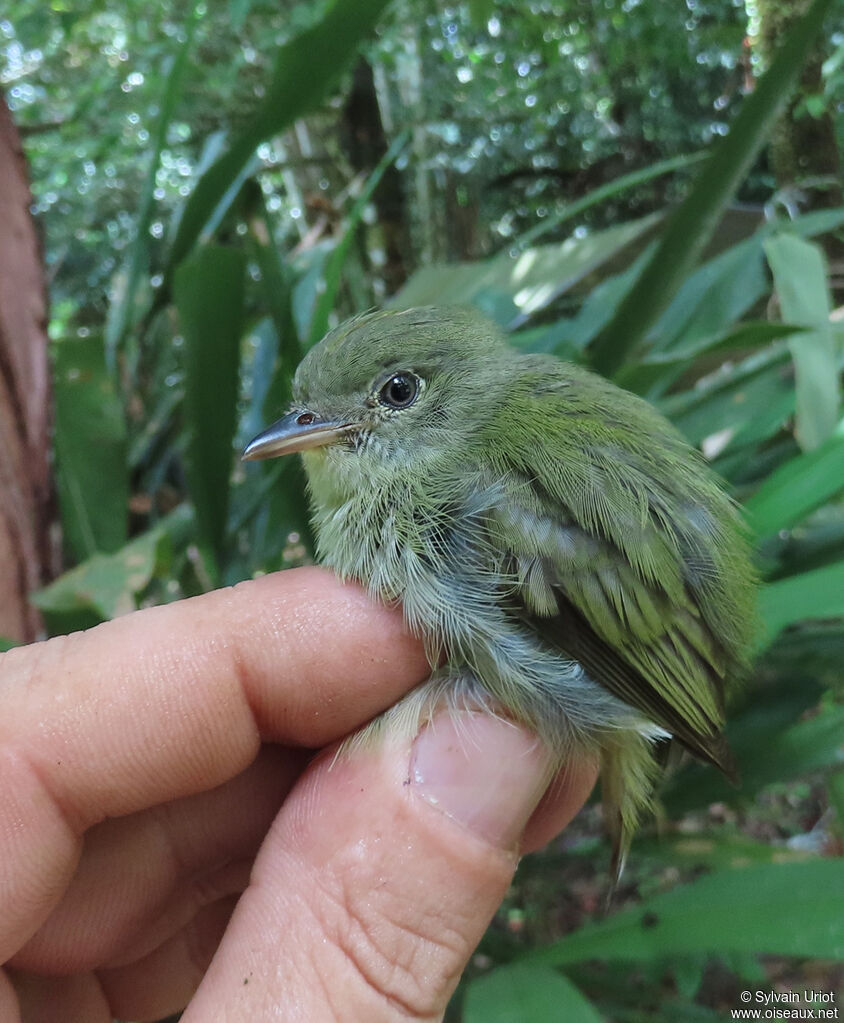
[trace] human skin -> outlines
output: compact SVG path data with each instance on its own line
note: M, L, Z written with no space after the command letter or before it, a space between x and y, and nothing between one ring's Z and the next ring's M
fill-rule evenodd
M275 1020L438 1020L471 954L507 890L520 854L539 847L564 827L587 797L596 777L593 763L571 764L543 795L547 755L530 733L482 713L441 714L417 738L335 756L338 742L400 697L429 673L420 643L404 630L400 611L376 605L356 586L344 585L324 569L308 568L281 573L171 605L140 611L90 630L0 655L0 1019L9 1023L111 1023L112 1017L154 1021L187 1005L184 1023Z

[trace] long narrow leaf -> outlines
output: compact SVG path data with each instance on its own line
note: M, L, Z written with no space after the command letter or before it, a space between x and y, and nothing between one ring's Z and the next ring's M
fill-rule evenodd
M149 245L149 229L153 214L155 181L170 124L181 92L181 86L193 42L196 27L207 9L203 2L196 2L191 15L185 19L185 36L166 79L148 167L140 197L134 235L125 272L125 280L121 294L109 311L105 335L106 357L110 372L115 373L117 352L130 326L141 279L147 269Z
M796 22L767 72L760 78L752 95L747 98L736 118L727 137L715 147L694 188L672 217L651 262L645 270L638 286L621 304L612 320L597 338L592 348L592 366L609 377L621 366L627 354L635 350L679 288L711 237L722 211L747 173L790 93L812 44L835 0L815 0L804 17Z
M827 566L772 582L762 588L759 600L760 612L767 631L766 643L771 642L782 629L789 625L803 620L824 619L844 617L844 560Z
M298 35L280 48L275 64L274 75L263 100L243 130L233 139L229 148L200 179L184 210L168 260L167 279L190 250L220 201L260 143L269 137L280 132L320 103L330 92L355 53L360 42L368 36L389 0L337 0L319 23Z
M514 247L519 251L532 245L541 238L603 201L621 194L649 181L674 171L695 165L706 159L709 154L704 152L673 157L631 172L613 180L591 191L581 198L569 204L559 213L544 220L518 237L498 258L511 258L510 253Z
M527 962L563 965L590 959L644 961L697 952L746 953L844 958L844 860L832 859L773 865L765 865L714 873L665 894L657 895L631 910L579 930L555 944L524 957Z
M599 231L582 238L572 236L561 243L542 245L524 251L515 262L494 258L474 263L446 264L424 267L414 273L390 304L398 309L429 303L474 304L508 329L514 329L562 294L652 230L662 215L657 213Z
M241 251L220 247L204 248L180 267L175 276L175 298L185 342L185 410L189 435L187 469L188 485L196 511L198 531L205 551L219 560L223 550L226 525L238 385L239 348L243 321L245 257Z
M770 476L745 504L745 512L758 537L766 537L782 529L790 528L844 489L844 422L822 446L813 451L792 459Z
M55 437L57 486L65 541L76 560L82 561L98 552L113 552L125 544L128 522L129 479L126 461L126 426L112 375L106 369L102 337L64 339L53 346L55 410Z

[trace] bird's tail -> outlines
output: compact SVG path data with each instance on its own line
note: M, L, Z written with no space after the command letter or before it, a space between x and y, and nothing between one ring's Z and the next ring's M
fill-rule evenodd
M611 899L622 873L633 835L642 813L650 804L659 766L654 756L652 741L634 732L625 731L609 737L603 745L601 773L602 805L605 824L612 843L611 886L608 899Z

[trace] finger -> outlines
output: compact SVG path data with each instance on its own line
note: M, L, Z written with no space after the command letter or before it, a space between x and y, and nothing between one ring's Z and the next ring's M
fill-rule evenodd
M20 1019L21 1023L112 1023L113 1018L108 1006L106 998L96 977L92 974L77 975L70 977L48 977L22 973L12 973L11 980L17 995L19 1016L3 1017L4 1021Z
M134 1021L159 1020L177 1012L187 1004L201 981L216 951L236 904L236 898L227 898L207 906L179 932L142 959L118 968L101 970L96 972L113 1016ZM215 1015L209 1019L222 1018Z
M139 960L181 930L204 906L246 888L256 852L288 792L304 765L302 753L275 746L265 746L256 761L236 778L210 792L184 798L131 816L103 822L87 832L79 865L59 904L32 938L10 961L15 968L48 973L82 972Z
M21 1023L19 1001L11 980L6 970L0 968L0 1019L9 1023Z
M590 794L598 775L599 763L597 758L572 761L565 765L552 782L540 801L523 834L521 848L522 853L530 853L543 847L563 830L579 811Z
M243 770L255 756L261 738L317 746L356 728L424 677L428 669L420 645L404 631L399 611L374 605L357 586L345 586L324 570L305 569L278 574L190 600L129 615L86 632L7 652L0 659L3 682L3 712L0 727L0 945L2 962L42 923L70 878L79 853L79 835L91 824L219 785Z
M520 835L543 793L549 764L545 749L522 728L483 714L442 715L410 745L396 742L312 765L291 794L258 857L251 886L242 897L219 951L183 1020L266 1018L273 1011L291 1019L361 1019L380 1021L439 1018L464 967L509 886L517 862ZM586 799L586 783L575 798Z

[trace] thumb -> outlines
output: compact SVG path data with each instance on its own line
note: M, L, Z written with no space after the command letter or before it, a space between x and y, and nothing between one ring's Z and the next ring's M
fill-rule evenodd
M388 742L375 749L356 750L334 762L328 756L311 765L288 798L260 852L249 888L241 899L212 965L183 1019L184 1023L215 1018L238 1021L272 1018L313 1021L439 1019L461 973L506 892L516 866L521 836L546 787L549 756L533 735L512 724L479 712L441 713L412 743ZM569 770L554 797L563 810L549 813L547 797L539 814L561 826L585 799L594 780L594 767L585 764L583 770Z

